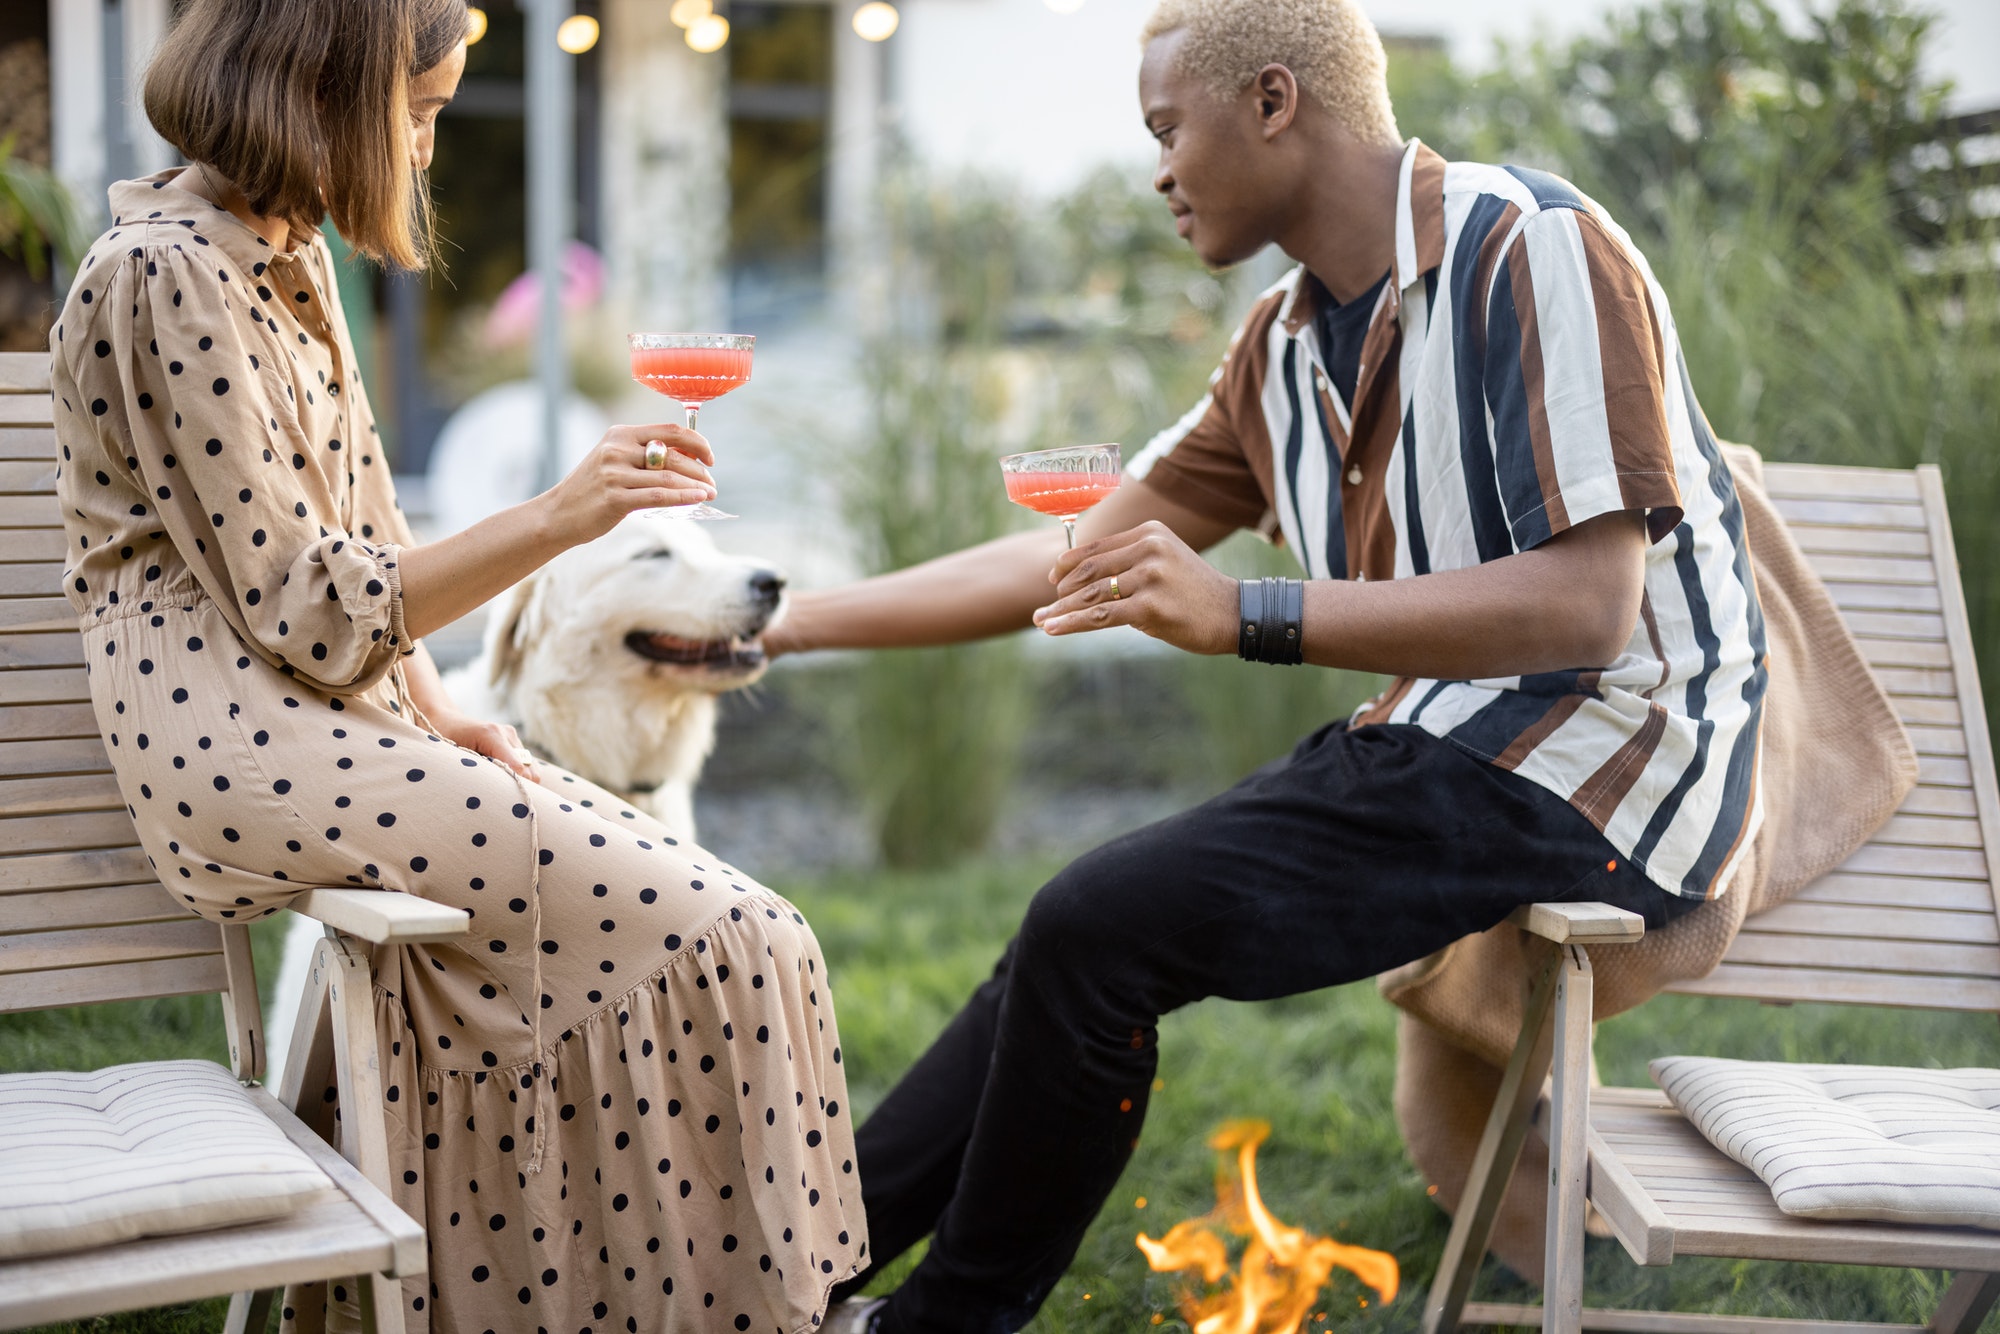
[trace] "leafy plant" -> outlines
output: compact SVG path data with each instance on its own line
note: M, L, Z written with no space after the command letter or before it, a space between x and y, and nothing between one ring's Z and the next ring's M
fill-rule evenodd
M1028 447L1008 426L1017 393L999 331L1018 273L1008 241L1014 222L1011 206L996 193L930 188L906 176L885 200L888 289L899 297L864 351L862 371L871 403L864 434L846 458L840 488L844 510L872 572L899 569L1001 534L1010 519L994 461L1010 447ZM874 819L880 853L891 867L941 866L986 845L1015 769L1024 699L1019 646L1005 642L877 654L858 682L848 734L852 776Z
M52 253L66 269L75 269L89 241L68 191L52 171L13 157L14 135L0 141L0 254L20 261L38 284L47 277Z

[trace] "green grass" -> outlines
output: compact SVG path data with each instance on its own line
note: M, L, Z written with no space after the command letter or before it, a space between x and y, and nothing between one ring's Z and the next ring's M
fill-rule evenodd
M1311 1329L1414 1330L1423 1291L1444 1240L1445 1222L1402 1152L1391 1114L1394 1011L1366 984L1260 1005L1207 1002L1170 1017L1162 1025L1160 1079L1140 1150L1038 1321L1033 1334L1078 1334L1147 1329L1155 1312L1175 1331L1173 1279L1150 1274L1132 1239L1211 1206L1214 1159L1203 1140L1225 1118L1256 1115L1274 1127L1258 1163L1265 1199L1280 1218L1344 1240L1390 1250L1404 1268L1404 1294L1389 1307L1361 1309L1359 1284L1339 1275L1318 1306L1329 1318ZM829 958L854 1103L864 1116L990 968L1032 892L1058 864L1044 861L972 864L950 872L853 874L779 884L810 918ZM1669 1052L1714 1052L1747 1057L1959 1066L2000 1064L2000 1032L1992 1016L1889 1012L1825 1006L1769 1007L1667 996L1601 1026L1598 1056L1607 1083L1643 1083L1647 1058ZM1616 1243L1591 1243L1586 1300L1723 1313L1922 1322L1944 1286L1937 1273L1688 1259L1651 1272L1631 1266ZM77 1068L154 1056L222 1053L219 1012L212 1000L151 1002L0 1020L0 1069ZM171 1334L219 1327L221 1303L116 1317L70 1329ZM1532 1298L1533 1290L1494 1271L1483 1282L1489 1296ZM1998 1315L1983 1325L1984 1334L2000 1334Z

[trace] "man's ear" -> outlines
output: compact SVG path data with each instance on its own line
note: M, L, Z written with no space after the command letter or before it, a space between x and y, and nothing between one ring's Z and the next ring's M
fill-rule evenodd
M1262 68L1253 82L1263 134L1267 140L1276 138L1292 125L1298 114L1301 94L1296 78L1289 68L1281 64L1274 63Z

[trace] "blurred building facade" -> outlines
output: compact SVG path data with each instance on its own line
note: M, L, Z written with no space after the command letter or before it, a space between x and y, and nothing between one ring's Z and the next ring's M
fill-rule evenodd
M871 239L870 213L885 162L898 149L946 170L974 167L1036 193L1057 194L1108 160L1142 172L1152 156L1134 98L1138 29L1154 0L896 0L900 25L886 42L865 41L853 21L864 0L716 0L730 25L727 42L711 52L693 50L669 0L577 0L576 9L599 24L596 43L575 56L575 233L604 256L608 292L631 327L731 329L771 336L806 328L834 341L849 337ZM349 265L343 285L359 342L373 347L376 392L401 470L420 470L432 438L463 392L449 371L470 323L525 267L523 19L515 0L486 0L484 36L472 49L464 89L440 122L433 183L445 245L441 272L393 278ZM0 8L0 138L19 123L16 152L46 157L95 223L107 181L171 166L173 153L148 127L135 95L145 61L182 0L11 0ZM1371 12L1398 41L1470 44L1460 0L1373 0ZM1616 1L1479 0L1479 33L1570 27ZM1992 0L1946 0L1946 24L1981 33L1993 22Z

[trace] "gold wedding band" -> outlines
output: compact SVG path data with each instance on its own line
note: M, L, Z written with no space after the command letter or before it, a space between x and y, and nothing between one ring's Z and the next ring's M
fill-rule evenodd
M1110 597L1114 600L1122 600L1123 595L1120 589L1117 576L1115 574L1109 577Z
M644 468L651 470L663 470L666 466L668 449L663 442L655 440L647 442L644 449Z

